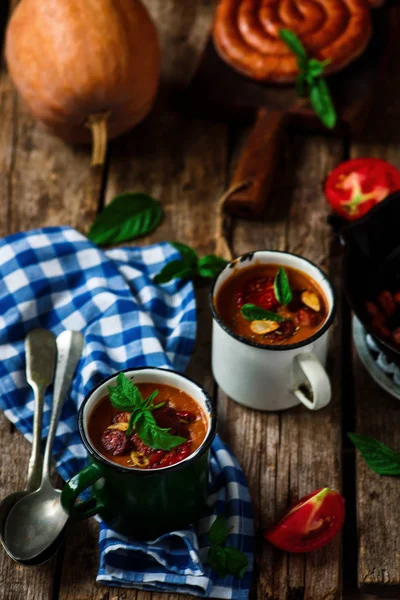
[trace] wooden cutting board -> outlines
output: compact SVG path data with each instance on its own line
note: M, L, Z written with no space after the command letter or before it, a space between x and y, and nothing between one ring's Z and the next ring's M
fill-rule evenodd
M184 97L185 107L192 114L212 119L254 121L254 125L240 157L231 183L233 187L244 182L244 189L231 194L224 204L230 213L245 218L257 218L264 208L278 153L280 139L285 123L290 121L309 130L321 130L329 133L310 108L308 101L297 97L294 85L280 86L256 82L243 76L227 65L219 56L210 36L197 69ZM400 2L396 0L373 12L374 27L372 40L364 54L344 70L327 78L338 116L338 122L334 132L340 134L362 130L365 126L367 117L381 79L385 76L388 57L400 34Z

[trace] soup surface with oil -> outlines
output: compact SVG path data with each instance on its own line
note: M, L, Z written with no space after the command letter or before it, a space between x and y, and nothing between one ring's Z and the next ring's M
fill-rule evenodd
M313 336L320 328L326 320L328 312L327 301L321 289L313 279L299 270L274 264L256 264L233 272L229 279L223 283L216 297L215 304L217 313L224 324L235 333L255 343L269 345L296 344ZM291 302L285 303L282 298L282 280L286 283L283 292L290 288ZM245 310L250 305L261 310Z
M91 442L98 452L109 460L124 467L151 469L161 468L178 463L195 452L205 439L208 429L208 419L203 409L196 401L183 391L172 386L156 383L138 383L137 387L140 391L144 400L157 390L158 394L154 400L154 405L162 405L152 412L157 425L172 434L184 438L182 443L167 451L151 447L143 442L135 429L127 436L128 424L132 413L128 411L122 411L112 406L109 396L102 397L88 418L88 435Z

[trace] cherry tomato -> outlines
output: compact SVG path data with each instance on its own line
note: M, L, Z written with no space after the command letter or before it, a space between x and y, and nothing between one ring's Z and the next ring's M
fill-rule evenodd
M339 493L328 488L321 488L304 497L275 525L264 531L264 537L275 546L288 552L295 552L299 553L308 552L322 547L332 540L341 529L344 523L345 513L344 500Z
M248 303L254 304L266 310L274 310L280 305L276 298L274 290L274 277L259 276L255 276L245 280L243 284L236 294L236 301L239 308Z
M383 160L376 158L361 158L342 162L328 176L325 183L325 194L333 209L340 215L346 219L351 220L357 219L365 214L374 206L388 196L392 192L400 189L400 172L392 165Z

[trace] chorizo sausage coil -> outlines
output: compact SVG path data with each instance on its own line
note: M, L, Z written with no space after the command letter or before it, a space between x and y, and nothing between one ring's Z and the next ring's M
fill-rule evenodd
M277 83L292 83L298 74L297 59L279 37L279 30L283 28L292 30L301 40L310 56L322 61L328 59L329 63L323 72L329 74L342 69L362 53L370 40L372 29L370 6L366 0L221 0L216 11L213 32L214 44L222 59L238 71L255 80ZM371 0L375 5L378 0Z

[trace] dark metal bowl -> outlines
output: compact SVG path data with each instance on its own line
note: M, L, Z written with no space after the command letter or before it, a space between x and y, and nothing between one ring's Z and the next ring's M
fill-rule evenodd
M342 235L345 246L344 263L344 288L347 299L353 311L366 330L373 338L378 346L390 361L400 366L400 350L383 338L376 335L370 325L370 318L365 309L365 301L370 300L375 301L378 294L382 289L400 290L400 190L389 196L370 211L366 215L344 229Z

